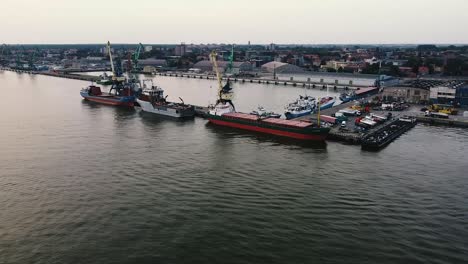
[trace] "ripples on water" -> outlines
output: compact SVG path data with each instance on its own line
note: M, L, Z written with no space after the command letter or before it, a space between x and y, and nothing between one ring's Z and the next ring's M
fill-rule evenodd
M210 126L202 119L185 122L175 122L143 114L136 110L121 109L82 102L77 91L87 83L40 76L18 75L6 72L0 74L1 90L9 96L0 106L2 113L0 147L0 263L468 263L467 186L466 144L468 136L467 130L419 125L378 153L362 152L360 148L332 142L308 145ZM186 83L180 79L170 79L182 88Z

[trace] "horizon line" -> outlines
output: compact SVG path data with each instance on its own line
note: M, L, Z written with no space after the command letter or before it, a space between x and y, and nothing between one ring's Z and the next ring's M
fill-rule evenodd
M112 43L111 41L111 45L137 45L141 43L144 45L179 45L183 44L188 45L240 45L245 46L252 45L250 46L260 45L265 46L273 44L277 46L334 46L350 46L355 45L378 46L390 46L388 45L397 46L408 46L425 45L448 46L467 46L468 43L428 43L424 42L418 43L357 43L272 43L219 43L189 43L185 42L173 43L149 43L135 42L136 43L128 42L120 42ZM102 45L106 45L105 42L97 42L93 43L3 43L0 45Z

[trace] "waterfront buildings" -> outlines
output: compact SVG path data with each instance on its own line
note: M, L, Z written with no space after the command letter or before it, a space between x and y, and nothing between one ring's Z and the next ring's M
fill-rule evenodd
M468 105L468 84L463 81L449 81L436 86L435 86L430 89L430 101L434 103L451 104L459 105L463 107Z
M412 81L407 81L395 86L387 87L384 90L382 96L385 100L394 101L403 101L411 103L428 103L430 94L430 89L435 86L439 85L443 83L443 81L431 80L410 80Z
M341 73L319 72L304 72L300 73L290 74L282 73L278 74L278 80L292 80L306 82L311 82L311 83L335 86L357 86L361 87L378 86L386 86L397 83L399 79L392 78L391 76L381 75L363 74Z
M468 84L463 81L431 80L424 79L418 79L414 80L410 80L394 86L386 87L381 95L385 100L398 101L404 101L410 103L436 103L456 105L463 107L468 106Z

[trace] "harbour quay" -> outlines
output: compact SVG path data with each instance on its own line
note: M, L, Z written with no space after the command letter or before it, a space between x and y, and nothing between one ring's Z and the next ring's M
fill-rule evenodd
M18 73L31 74L38 74L42 75L62 78L79 80L95 82L99 80L99 76L88 75L80 74L76 74L77 71L73 70L74 71L37 71L22 69L18 69L6 67L1 69L2 70L14 72ZM95 70L82 70L78 72L100 72L103 70L101 69L97 69Z
M417 122L445 126L468 127L468 118L463 117L462 110L459 115L450 115L447 119L428 116L421 109L432 103L442 102L447 104L450 99L454 100L462 92L456 92L457 88L462 89L464 82L453 80L426 80L422 79L406 80L399 82L388 83L386 87L361 87L357 85L369 85L379 80L377 76L358 76L350 82L351 74L335 74L321 73L315 75L317 79L312 79L310 74L306 74L290 76L290 74L278 74L275 79L268 79L268 75L258 78L250 77L242 79L224 75L221 80L242 83L279 84L297 86L306 89L336 89L328 83L344 84L347 79L349 86L343 86L339 89L357 94L357 100L339 104L320 112L319 120L317 113L297 118L298 121L311 121L315 123L319 121L325 126L330 126L330 131L327 139L352 144L361 145L363 139L383 128L387 125L402 117L413 117ZM95 82L99 80L99 76L81 74L81 72L69 71L44 71L39 73L43 75L64 78ZM398 101L405 102L408 107L396 111L392 109L380 109L371 104L366 109L365 105L376 98L381 101ZM154 75L172 77L203 79L214 80L215 76L209 74L161 72ZM384 122L378 122L375 126L364 127L355 123L361 118L371 115L386 117L391 113L391 118ZM335 115L347 109L356 109L362 111L361 116L352 116L348 115L344 126ZM204 118L208 112L208 107L201 105L193 105L196 116ZM437 97L438 93L433 91L444 91ZM333 81L333 77L342 79ZM13 71L19 71L16 69L5 69ZM27 71L23 73L37 73Z
M414 104L405 104L404 109L399 110L383 109L380 107L367 107L362 107L366 99L361 99L361 102L357 101L347 102L325 110L320 112L320 122L327 122L331 124L331 129L328 138L330 140L340 141L358 145L363 143L363 139L380 130L400 119L407 120L413 123L423 123L431 125L437 125L442 126L468 128L468 118L467 111L460 110L458 114L454 115L440 115L444 118L429 115L426 110L428 105ZM387 117L387 121L379 122L372 126L362 127L357 122L360 118L373 116L382 117ZM361 115L348 115L344 124L335 120L342 120L335 117L344 109L359 109ZM298 118L298 120L311 120L314 122L318 122L319 115L315 114ZM412 128L414 126L410 126L406 131L393 131L396 133L403 133ZM374 97L381 97L383 93L379 93ZM396 135L392 140L398 139Z
M279 73L267 71L255 72L236 75L223 75L222 79L242 83L247 82L251 83L279 85L303 87L309 89L319 89L323 90L327 88L331 90L356 90L360 88L379 85L377 86L382 87L395 84L400 81L393 77L384 75L366 74L339 73L317 72L293 72ZM162 72L144 73L147 74L172 77L216 80L216 75L208 73L199 73L176 71L170 71L166 72Z

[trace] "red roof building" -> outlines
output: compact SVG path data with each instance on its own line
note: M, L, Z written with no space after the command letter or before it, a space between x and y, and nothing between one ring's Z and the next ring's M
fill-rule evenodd
M429 74L429 68L426 66L420 66L418 69L418 73L421 75L425 75Z

